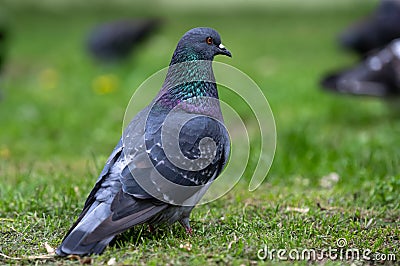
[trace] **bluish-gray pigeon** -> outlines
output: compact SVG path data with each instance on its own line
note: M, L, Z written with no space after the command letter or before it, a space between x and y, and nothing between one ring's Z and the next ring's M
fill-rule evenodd
M367 96L384 97L396 97L400 96L400 39L396 39L380 51L373 53L356 66L327 75L321 82L322 86L331 91L347 94Z
M5 45L6 47L7 32L5 28L6 27L1 27L4 25L0 25L0 71L2 70L3 64L5 59L6 49Z
M218 97L218 93L212 68L212 61L215 55L225 55L231 57L231 53L222 44L218 32L210 28L195 28L185 33L179 42L174 53L164 82L159 93L150 104L136 115L124 131L121 139L111 154L94 187L86 201L81 214L66 235L56 252L60 256L66 256L70 254L83 255L100 254L115 236L136 225L147 223L151 226L157 226L163 224L172 224L178 221L188 233L192 232L189 222L190 213L212 182L223 170L228 160L230 152L230 138L224 125Z
M372 51L383 48L394 39L400 38L400 0L381 0L376 10L368 17L363 20L352 25L342 33L339 35L339 41L344 48L355 51L364 57L369 55L368 54Z
M138 44L142 42L152 34L160 26L161 22L159 19L125 19L127 20L122 20L105 23L94 28L91 32L87 44L90 54L97 60L105 62L114 62L122 60L128 57Z

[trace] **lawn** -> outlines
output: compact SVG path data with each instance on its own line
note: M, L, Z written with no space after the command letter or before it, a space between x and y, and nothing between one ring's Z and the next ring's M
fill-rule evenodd
M217 4L215 9L209 7L213 2L207 0L202 8L180 7L176 0L170 7L161 1L162 8L119 1L112 7L104 1L94 6L73 1L69 3L45 1L41 4L31 1L21 4L15 1L2 1L3 11L10 29L10 36L7 63L0 79L0 264L54 263L59 264L102 263L163 265L188 264L192 265L225 264L231 265L270 264L269 257L262 261L258 256L260 249L315 249L320 255L324 249L337 248L338 240L346 240L344 248L363 250L369 249L372 254L393 254L400 260L400 152L399 148L400 114L393 106L399 103L377 99L328 94L320 89L318 82L325 72L357 62L356 56L338 49L336 37L340 30L372 10L375 2L354 0L327 6L322 4L304 6L291 2L284 6L258 3L258 8L245 7L234 4L230 7ZM215 59L236 67L251 77L262 90L269 102L276 121L277 144L274 161L265 181L256 191L248 192L248 182L256 162L253 149L248 167L239 184L221 199L196 207L192 215L193 236L188 236L178 224L149 234L146 226L140 226L122 235L101 255L93 256L89 259L33 258L47 253L45 243L56 248L80 211L107 158L120 136L125 109L135 89L152 74L167 66L177 41L186 30L198 26L209 26L217 29L233 55L232 59L219 57ZM160 16L164 23L158 32L121 64L103 65L94 62L87 54L84 46L88 31L99 22L130 16ZM316 263L338 264L360 262L342 259L329 260L325 257ZM241 116L251 118L248 107L241 107ZM242 105L227 95L224 100L233 105ZM251 143L259 143L259 134L251 134ZM100 80L108 80L112 84L105 89ZM300 259L297 264L308 264Z

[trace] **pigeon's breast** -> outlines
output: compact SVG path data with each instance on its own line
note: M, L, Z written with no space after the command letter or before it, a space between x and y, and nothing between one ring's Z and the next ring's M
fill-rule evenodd
M177 184L183 185L194 186L203 185L207 183L221 167L223 163L224 150L228 144L226 129L220 120L204 115L182 114L181 112L174 117L165 119L159 127L152 127L159 129L154 132L146 132L145 144L152 164L163 177ZM166 120L175 121L175 124Z

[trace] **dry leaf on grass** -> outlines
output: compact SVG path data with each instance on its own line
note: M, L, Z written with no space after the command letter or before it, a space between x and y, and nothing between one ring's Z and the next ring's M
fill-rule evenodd
M286 209L286 211L290 211L302 213L307 213L309 212L309 208L304 208L292 207L288 206Z
M55 249L50 246L46 241L44 244L44 245L48 254L50 255L54 255L55 253Z

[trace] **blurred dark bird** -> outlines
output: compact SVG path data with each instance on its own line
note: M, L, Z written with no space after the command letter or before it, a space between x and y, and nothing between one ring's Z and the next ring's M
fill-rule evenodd
M357 95L361 95L381 97L387 97L400 96L400 39L396 39L390 43L387 47L378 52L372 54L356 66L327 76L321 82L322 86L329 90L341 93Z
M6 57L7 50L7 46L8 30L7 23L5 23L4 19L1 15L1 12L0 15L0 75L3 70L4 64ZM0 100L3 98L1 90L2 85L1 83L2 81L0 76Z
M130 20L126 20L116 21L100 25L93 29L88 40L88 49L93 57L100 61L109 62L116 62L124 59L130 55L137 45L141 43L158 29L161 23L161 21L157 19L132 19Z
M146 223L152 227L163 224L171 224L177 221L190 233L189 217L192 210L213 180L219 175L226 165L230 151L230 140L224 125L218 97L218 93L212 68L212 61L215 55L232 55L221 43L220 35L214 30L209 28L196 28L186 32L179 42L174 53L164 82L159 93L150 104L135 116L125 130L122 137L110 156L93 189L87 199L82 212L67 234L56 252L60 256L71 254L83 255L101 253L115 236L136 225Z
M6 54L6 47L7 31L5 27L5 26L0 25L0 73L1 71L5 60Z
M339 40L342 46L348 50L352 50L364 56L369 52L373 50L382 48L395 39L400 37L400 0L382 0L375 11L367 18L351 26L339 36Z

